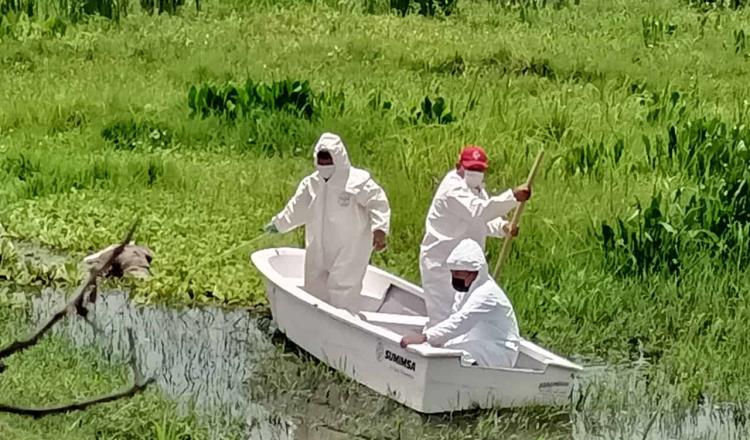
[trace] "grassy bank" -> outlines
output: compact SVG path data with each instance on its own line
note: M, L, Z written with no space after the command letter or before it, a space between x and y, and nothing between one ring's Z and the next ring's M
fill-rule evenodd
M537 2L461 2L449 18L386 14L373 3L208 1L199 15L189 8L175 15L150 16L134 10L115 24L100 19L68 24L62 36L24 23L5 26L0 47L0 219L7 237L34 240L77 256L115 242L137 214L144 218L136 239L154 249L154 279L135 287L144 301L263 303L260 279L242 252L219 261L215 256L258 234L260 226L282 207L301 177L312 170L311 145L323 130L342 134L355 165L369 169L388 192L394 215L389 251L374 258L376 264L418 282L417 252L431 195L464 143L485 145L492 161L487 186L497 191L522 182L539 147L548 152L502 280L516 308L523 334L561 353L615 361L646 357L676 385L683 399L745 399L749 396L748 307L748 128L748 11L743 8L705 9L679 1L587 1L562 7L533 7ZM30 283L76 278L72 269L39 270L16 266L8 242L4 243L2 268L7 277ZM302 245L300 232L263 241L256 246ZM500 243L490 242L489 253L494 262Z

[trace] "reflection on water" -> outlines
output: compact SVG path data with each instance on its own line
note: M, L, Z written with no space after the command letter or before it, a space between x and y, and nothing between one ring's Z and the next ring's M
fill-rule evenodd
M749 414L748 408L738 405L705 403L690 410L678 409L672 401L668 380L662 377L652 377L647 365L633 364L618 367L591 367L576 381L571 418L574 440L603 439L644 440L744 440L750 438L750 430L746 422Z
M132 329L136 344L136 354L139 368L145 377L154 377L161 392L178 402L183 410L193 406L204 418L208 425L220 430L226 428L230 419L246 421L246 438L261 440L291 439L291 425L250 401L245 383L258 365L262 364L273 348L268 338L258 327L257 321L245 310L226 311L214 308L194 308L176 309L136 306L129 303L124 293L115 292L100 296L89 315L97 330L81 319L66 319L52 330L63 332L78 346L98 345L108 358L120 361L130 354L128 329ZM35 324L46 317L50 311L63 305L63 296L58 292L48 290L33 301L32 316Z
M418 434L418 438L474 438L495 416L494 425L511 424L504 432L513 431L516 438L524 438L522 426L534 425L535 415L520 412L488 417L480 413L462 420L452 418L437 430L427 428L424 420L407 409L375 395L355 384L339 384L356 399L350 405L329 397L338 385L303 386L294 381L335 381L311 361L304 365L308 373L294 373L286 380L273 380L283 374L290 361L277 354L268 334L246 310L225 310L214 308L172 309L161 307L131 305L124 293L115 292L100 296L90 315L97 331L80 319L66 319L52 330L66 335L78 346L98 345L108 358L120 361L129 354L128 329L134 332L138 364L144 375L155 377L160 391L186 408L194 407L214 432L213 438L220 438L231 420L244 422L244 440L338 440L352 437L344 424L323 423L327 420L350 420L349 427L370 425L383 427L400 423L399 432ZM589 367L576 382L568 418L544 427L544 438L572 437L577 440L604 439L642 440L685 439L693 440L750 439L747 423L748 409L706 404L693 411L675 411L669 400L668 380L660 380L656 387L654 378L647 378L647 366L629 365L624 367ZM33 317L36 324L64 301L60 292L48 290L33 301ZM259 388L284 388L272 391L274 399L251 401ZM301 388L320 395L311 399ZM326 405L314 404L322 398ZM251 379L269 376L259 382ZM276 411L288 413L281 418ZM538 433L528 438L539 438Z

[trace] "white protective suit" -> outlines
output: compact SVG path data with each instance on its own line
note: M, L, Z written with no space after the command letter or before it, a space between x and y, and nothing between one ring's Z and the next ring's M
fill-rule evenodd
M486 236L505 237L503 226L508 222L501 218L518 204L511 189L498 196L489 197L484 189L471 189L457 171L453 170L447 174L436 191L425 222L425 234L421 244L420 255L420 269L422 286L424 291L429 325L439 322L446 318L450 312L453 301L454 291L450 283L451 275L446 266L447 257L462 239L471 238L484 250Z
M331 154L335 167L333 175L326 182L317 170L300 182L295 194L280 213L272 219L279 232L287 232L305 224L306 257L305 262L305 290L334 306L357 313L362 284L373 248L373 231L381 230L388 234L390 222L390 206L385 192L372 178L368 172L351 166L345 146L339 136L331 133L324 133L315 144L313 157L315 162L319 152L325 150Z
M467 292L456 292L451 314L444 320L423 331L429 344L464 351L463 361L470 364L475 361L479 366L490 367L513 367L518 356L518 345L520 337L517 321L512 305L503 291L490 276L483 250L475 240L465 239L459 244L448 257L447 264L449 270L479 271L478 275ZM450 286L452 281L450 277L444 282Z

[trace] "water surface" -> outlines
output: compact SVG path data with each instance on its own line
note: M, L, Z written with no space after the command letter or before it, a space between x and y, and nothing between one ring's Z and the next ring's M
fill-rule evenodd
M245 309L228 310L210 307L177 309L155 306L134 306L123 292L111 292L100 296L89 315L97 330L79 318L68 318L52 330L67 337L77 346L97 346L110 361L122 362L130 352L128 329L134 334L138 365L144 375L156 379L155 386L184 409L194 408L219 439L232 423L243 425L243 440L338 440L352 438L425 438L429 439L502 438L534 439L543 438L650 440L662 439L717 440L749 439L750 433L747 425L748 409L734 405L706 403L689 411L674 409L665 390L659 390L659 398L645 376L650 366L640 363L618 366L591 366L576 380L570 408L485 411L453 416L422 416L352 381L344 380L334 371L306 355L282 337L272 339L267 320L253 316ZM48 289L33 300L33 318L36 323L64 301L60 292Z

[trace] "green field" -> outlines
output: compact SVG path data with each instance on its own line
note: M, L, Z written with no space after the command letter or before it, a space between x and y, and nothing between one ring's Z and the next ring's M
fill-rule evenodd
M262 247L304 244L302 232L262 240L221 260L216 256L258 235L261 227L282 207L302 177L313 170L312 145L324 130L342 135L355 165L370 170L390 196L393 229L387 251L374 257L375 264L418 283L417 256L427 210L434 190L464 144L482 144L491 156L488 189L498 192L523 182L537 152L544 147L546 158L501 280L516 309L522 334L561 354L611 364L646 359L662 387L650 391L688 405L706 399L741 402L750 398L750 277L747 270L750 251L750 41L750 8L742 1L727 1L724 8L688 0L459 1L450 16L389 13L386 1L205 0L198 14L192 1L173 14L148 15L135 3L118 20L65 13L52 1L38 0L32 20L2 7L13 2L0 0L0 73L0 276L22 286L77 282L76 262L85 254L118 241L136 216L142 219L135 239L154 250L153 279L131 285L140 301L196 304L257 305L265 301L259 276L248 260L248 252ZM10 240L29 240L71 256L68 264L27 263ZM493 263L502 243L490 240L487 249ZM0 307L11 301L0 293Z

